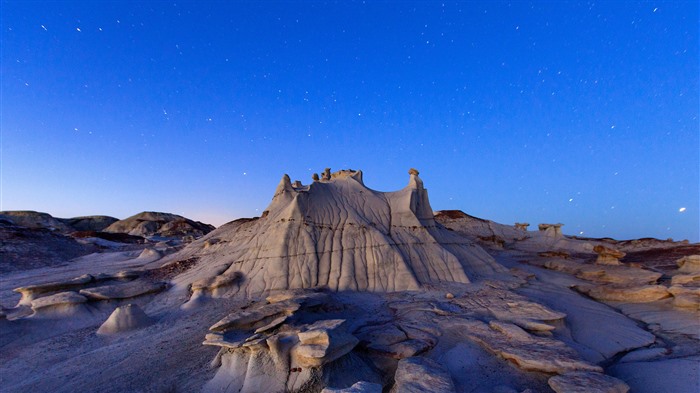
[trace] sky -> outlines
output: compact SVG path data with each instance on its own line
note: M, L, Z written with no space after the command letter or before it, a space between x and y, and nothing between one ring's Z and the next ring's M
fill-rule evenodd
M308 184L313 172L350 168L363 170L366 186L379 191L395 191L407 185L409 167L419 169L434 210L455 209L497 222L564 223L564 234L625 239L647 237L700 240L699 19L698 1L505 2L373 1L220 2L202 1L0 1L0 210L36 210L63 217L101 214L124 218L142 211L163 211L218 225L234 219L261 215L283 174Z

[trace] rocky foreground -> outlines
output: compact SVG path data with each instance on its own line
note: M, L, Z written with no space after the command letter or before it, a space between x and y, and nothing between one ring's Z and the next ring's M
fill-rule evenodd
M433 212L418 172L411 169L408 187L388 194L365 188L360 171L326 171L307 186L283 176L270 205L261 218L237 220L214 230L206 225L163 213L144 213L123 221L54 219L49 215L4 212L0 227L3 274L0 283L0 379L3 391L295 392L700 392L700 244L646 239L622 241L564 236L560 224L541 224L531 232L528 224L503 225L455 211Z

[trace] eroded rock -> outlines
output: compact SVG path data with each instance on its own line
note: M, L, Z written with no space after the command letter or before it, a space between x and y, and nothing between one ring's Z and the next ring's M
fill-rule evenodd
M14 291L20 293L22 297L17 305L31 305L31 302L39 295L49 293L73 289L82 287L94 280L94 276L87 274L75 278L63 281L50 282L50 283L26 286L14 289Z
M557 393L627 393L629 390L629 386L621 380L601 373L593 372L585 372L577 371L575 372L570 372L552 377L548 381L549 386Z
M346 321L341 319L334 320L322 320L308 326L306 330L298 333L299 343L291 353L295 358L297 363L303 367L317 367L334 360L344 355L353 349L359 340L350 334L346 332L342 325Z
M596 264L605 265L620 265L619 259L623 258L627 254L612 248L601 245L596 245L593 250L598 254L598 256L595 262Z
M152 321L138 305L134 304L128 304L116 308L105 322L98 328L97 333L99 335L109 335L137 329L150 325Z
M622 286L618 285L576 285L575 289L592 297L597 300L636 303L650 302L666 298L671 295L666 287L661 285Z
M422 357L409 357L399 361L397 369L394 377L395 383L390 393L423 393L427 392L436 393L454 393L455 389L454 384L450 375L445 368L436 362L430 359Z
M87 298L73 291L65 291L67 292L62 292L51 295L38 298L31 301L31 305L32 309L37 310L48 307L79 304L87 302Z
M677 260L677 264L680 272L689 273L700 273L700 255L692 255L684 257Z
M466 336L484 347L489 351L513 362L524 370L554 373L562 373L579 370L601 372L600 367L581 360L576 351L557 340L550 338L534 336L513 324L496 321L492 321L488 324L475 320L466 320L459 323L463 329Z
M167 284L162 282L154 282L136 279L138 280L126 282L81 289L80 294L95 300L126 299L144 295L157 293L162 291L167 288Z

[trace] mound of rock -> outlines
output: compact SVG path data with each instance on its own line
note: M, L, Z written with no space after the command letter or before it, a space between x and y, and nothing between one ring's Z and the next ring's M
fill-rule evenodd
M137 329L150 325L152 323L151 318L146 315L142 309L137 304L128 304L116 308L105 322L101 325L97 331L97 335L109 335Z
M34 229L46 229L63 233L67 233L71 232L75 229L63 222L63 220L55 218L47 213L32 211L2 211L0 214L0 218L8 220L19 226Z
M98 216L86 216L64 219L59 219L74 230L77 231L90 231L101 232L110 225L119 220L113 217L107 216Z
M146 237L156 236L161 237L185 237L190 236L194 238L199 238L215 229L212 225L206 224L196 221L191 220L181 216L169 213L151 212L143 212L122 220L116 221L104 229L105 232L118 233L125 233L130 235Z
M0 225L0 273L54 266L66 264L69 260L98 251L98 247L90 244L83 244L68 236L64 235L58 231L44 228L32 228L16 225L8 220L1 220Z
M214 269L227 262L231 264L225 273L240 272L243 278L241 285L231 288L252 295L266 291L325 286L335 290L389 291L419 289L423 284L445 282L466 282L506 270L476 244L447 230L435 222L426 190L416 172L410 174L408 187L394 192L380 192L369 189L364 185L361 171L344 170L330 174L326 172L322 179L307 185L293 184L288 176L284 175L271 202L260 219L223 226L200 241L193 243L172 258L200 257L201 263L187 276L180 277L184 285L209 279L222 273ZM219 241L211 243L213 237Z

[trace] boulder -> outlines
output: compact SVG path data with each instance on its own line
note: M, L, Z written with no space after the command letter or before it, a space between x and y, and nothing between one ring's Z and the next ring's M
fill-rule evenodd
M452 379L448 371L436 362L430 359L422 357L409 357L399 361L394 378L395 383L390 393L451 393L456 392Z
M321 365L335 360L349 352L356 346L359 340L352 335L346 332L342 326L345 320L341 319L334 320L324 320L316 322L308 326L307 330L298 333L299 344L292 352L297 364L303 367L317 367Z

